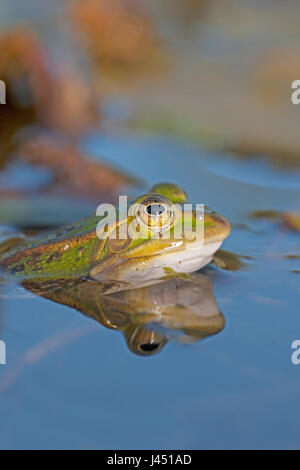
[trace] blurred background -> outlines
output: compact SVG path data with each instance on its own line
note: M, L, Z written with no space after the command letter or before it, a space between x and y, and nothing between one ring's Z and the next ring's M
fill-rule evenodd
M1 77L7 84L9 105L21 113L4 126L5 109L1 109L1 130L7 134L1 140L1 146L9 145L7 129L23 127L24 120L47 129L53 129L78 140L80 134L95 128L112 130L114 126L179 135L205 146L224 149L240 156L268 156L276 163L298 165L299 131L299 107L290 105L291 83L299 73L299 32L298 28L299 2L274 0L222 0L222 2L193 0L137 1L89 1L41 2L28 0L22 4L1 0Z
M34 231L59 226L94 212L100 202L116 202L119 194L138 195L158 180L180 183L194 202L205 203L225 214L233 226L219 261L203 270L213 286L219 308L226 320L225 328L213 338L187 345L172 340L159 355L148 358L135 356L118 333L49 300L30 294L22 288L2 287L0 310L0 338L7 342L8 364L0 367L0 448L300 448L297 437L300 412L294 405L300 393L299 369L291 363L291 344L300 334L299 304L300 162L300 107L291 103L291 83L300 78L300 1L294 0L59 0L0 0L0 79L6 83L6 105L0 105L0 225L8 230Z

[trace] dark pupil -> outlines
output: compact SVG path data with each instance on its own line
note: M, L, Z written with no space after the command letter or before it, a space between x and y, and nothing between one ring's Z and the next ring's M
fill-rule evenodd
M159 344L157 343L144 343L146 344L141 344L140 348L144 351L146 352L150 352L158 348L159 346Z
M148 214L157 216L161 215L165 212L165 208L163 205L156 203L148 205L146 209Z

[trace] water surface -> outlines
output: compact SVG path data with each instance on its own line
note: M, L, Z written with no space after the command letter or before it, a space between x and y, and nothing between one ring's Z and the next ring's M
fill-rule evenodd
M233 158L207 152L197 147L169 137L125 133L118 136L93 134L81 145L96 157L104 154L112 162L134 173L145 181L145 187L163 179L184 185L192 201L208 204L228 217L233 227L231 236L224 242L223 248L243 256L244 267L238 271L224 270L210 265L202 271L212 282L217 303L226 320L225 328L214 336L189 344L182 344L173 337L157 355L145 357L135 355L128 348L121 332L109 329L74 310L23 290L3 290L1 298L0 337L7 343L7 365L0 365L0 448L214 448L299 448L298 427L300 412L297 402L300 390L300 367L291 363L291 342L300 337L299 296L299 259L283 256L299 254L299 234L289 230L278 221L250 218L249 211L269 209L283 211L299 209L300 197L295 171L281 175L264 163L265 185L261 177L261 163L251 162L251 175Z

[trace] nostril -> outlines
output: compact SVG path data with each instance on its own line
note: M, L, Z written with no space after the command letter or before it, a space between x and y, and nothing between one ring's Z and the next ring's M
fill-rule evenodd
M142 351L149 352L153 351L159 347L159 344L157 343L145 343L140 345L140 348Z

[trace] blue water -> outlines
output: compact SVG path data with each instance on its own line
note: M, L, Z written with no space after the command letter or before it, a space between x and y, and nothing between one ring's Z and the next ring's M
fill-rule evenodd
M205 152L196 147L165 137L124 135L120 137L92 135L83 145L94 157L105 154L108 160L143 178L147 186L160 180L174 181L183 185L194 202L207 203L227 216L233 224L232 234L223 244L224 249L252 257L243 270L233 272L210 267L205 271L212 281L217 302L226 319L226 325L222 333L190 345L170 341L159 354L149 357L139 357L130 352L121 333L107 329L70 308L30 294L18 297L2 295L0 306L0 337L7 344L7 365L0 365L0 448L155 448L299 448L298 427L300 416L298 401L300 389L300 367L291 363L291 342L300 338L299 275L291 271L299 270L299 260L282 259L285 254L299 254L299 235L285 230L275 221L255 221L248 216L249 211L260 209L285 210L299 208L300 196L296 189L288 189L286 184L278 185L278 178L272 186L272 168L268 187L239 177L231 178L233 161L228 160L228 171L220 174L213 169L220 156Z

